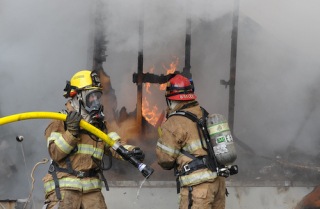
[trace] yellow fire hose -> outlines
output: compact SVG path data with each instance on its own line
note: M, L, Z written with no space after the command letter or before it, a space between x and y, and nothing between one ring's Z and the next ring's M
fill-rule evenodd
M110 138L107 134L103 132L84 120L80 120L80 126L84 129L88 131L98 137L105 142L111 147L126 160L139 169L139 170L143 175L144 177L149 178L151 174L152 174L154 170L150 167L144 164L138 160L127 150L121 145L115 141ZM23 120L34 119L55 119L65 121L66 119L66 115L64 114L52 112L26 112L24 113L20 113L0 118L0 126L6 124Z

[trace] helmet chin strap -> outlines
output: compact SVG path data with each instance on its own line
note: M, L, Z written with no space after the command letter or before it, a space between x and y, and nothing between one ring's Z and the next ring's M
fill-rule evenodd
M82 115L83 119L87 121L88 123L90 119L90 116L85 110L83 107L84 104L82 100L81 95L78 95L74 97L71 100L71 105L74 109L74 110L78 112Z
M168 106L170 110L172 110L180 103L178 101L166 99L167 105Z

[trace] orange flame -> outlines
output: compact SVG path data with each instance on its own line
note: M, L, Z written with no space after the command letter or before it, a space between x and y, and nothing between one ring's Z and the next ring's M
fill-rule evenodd
M163 67L166 71L166 75L173 73L176 71L179 61L179 58L177 57L176 56L175 61L171 62L169 66L169 68L167 68L167 67L163 65ZM165 90L166 88L166 84L164 83L165 84L161 84L159 88L161 90Z
M145 83L145 89L147 93L152 94L150 90L151 84L149 83ZM154 72L154 66L150 68L149 72L152 73Z
M151 109L149 103L146 96L145 98L144 96L142 106L142 114L149 123L154 126L157 122L159 117L158 114L159 116L158 109L158 108L155 104Z
M145 83L145 90L148 95L143 97L142 106L142 114L147 121L152 125L155 126L157 123L161 115L162 110L159 113L159 109L157 105L153 105L151 108L150 101L150 97L148 96L152 95L152 93L150 89L151 85L150 83ZM163 63L162 66L166 71L166 75L175 72L179 63L179 58L175 56L175 60L169 64L169 67L166 67ZM162 91L166 89L166 85L165 83L160 85L159 90ZM154 67L150 68L149 72L153 73L154 71Z

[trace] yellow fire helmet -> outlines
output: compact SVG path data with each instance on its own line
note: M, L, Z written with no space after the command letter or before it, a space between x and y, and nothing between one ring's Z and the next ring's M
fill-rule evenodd
M102 90L101 83L98 75L96 71L85 70L81 70L76 73L72 76L71 80L66 82L66 86L64 89L65 93L64 94L64 98L73 97L83 90Z

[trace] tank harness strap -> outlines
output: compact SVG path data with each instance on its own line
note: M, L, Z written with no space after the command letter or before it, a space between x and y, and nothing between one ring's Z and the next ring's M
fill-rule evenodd
M70 174L79 178L93 177L97 176L98 172L98 170L94 168L87 171L77 171L72 169L71 164L69 156L67 159L66 157L67 168L63 168L59 167L57 163L53 161L51 165L53 165L55 167L55 171L58 172L62 172Z
M97 166L97 171L100 176L100 179L104 182L106 190L107 191L109 191L109 187L106 179L103 173L104 170L109 170L111 168L112 164L112 158L110 155L109 162L110 163L108 168L103 168L100 164L98 160L92 156L93 157L91 157L93 161L94 161Z
M216 172L219 166L216 160L214 152L212 145L210 141L210 137L206 127L206 119L209 113L202 107L200 107L202 112L202 116L200 119L194 114L190 112L181 110L176 111L168 115L168 118L175 115L179 116L183 116L186 117L191 120L197 124L198 136L199 134L201 144L203 149L207 151L208 155L207 160L206 162L207 166L211 171Z
M181 153L191 158L192 160L192 161L188 163L183 166L181 171L179 172L178 173L179 176L187 175L195 171L200 169L207 168L207 156L196 157L193 155L184 150L181 150Z
M179 172L177 168L177 164L175 162L174 167L174 175L176 178L176 184L177 194L181 193L180 192L181 184L179 180Z
M58 162L52 161L52 162L49 167L48 174L49 172L52 176L53 180L55 184L55 192L58 199L59 200L61 200L61 195L59 181L57 176L57 172L62 172L70 174L75 176L79 178L92 177L96 177L98 173L98 170L96 169L92 169L88 171L79 171L73 170L70 159L70 156L78 151L78 147L77 146L65 157L66 165L67 163L67 168L62 168L56 163Z
M189 153L183 150L180 152L193 159L192 161L185 165L183 167L181 171L178 171L177 166L175 163L174 170L174 175L176 176L176 180L177 194L181 193L180 192L181 184L179 180L179 178L180 176L187 175L197 170L205 168L208 168L207 163L206 164L208 156L206 156L196 157Z
M192 159L192 161L185 165L184 165L182 170L178 172L177 166L175 163L174 170L174 174L176 177L176 181L177 191L178 195L180 192L181 184L179 180L179 176L186 175L187 175L197 170L205 168L208 168L207 162L208 160L208 156L204 156L197 158L191 154L184 150L179 151ZM197 117L197 116L190 112L184 111L175 111L167 116L167 118L172 117L170 116L178 115L186 117L196 123L197 123L197 127L200 138L201 136L201 131L199 127L199 121L200 121ZM200 140L201 142L202 147L204 147L202 140ZM192 103L192 105L195 105L199 103L197 103ZM206 116L205 112L203 116Z
M49 172L52 176L53 180L55 184L55 191L57 199L59 200L63 199L61 198L60 187L59 182L57 176L57 172L59 168L58 164L54 161L52 161L49 167L48 174ZM74 148L65 158L68 159L70 155L71 155L78 151L78 147L76 145ZM67 164L68 166L68 163Z
M188 191L188 209L191 209L193 204L192 195L193 188L194 187L190 186L188 188L189 193Z
M75 176L79 178L94 177L96 177L98 173L98 170L96 169L92 169L88 171L77 171L72 169L71 165L72 164L67 162L70 162L70 158L68 157L66 158L67 166L69 168L63 168L59 167L57 163L54 161L50 164L48 174L49 172L52 176L55 184L55 192L58 199L61 200L61 195L60 191L59 180L57 176L57 172L62 172L70 174Z
M197 124L197 129L201 144L203 149L207 151L208 155L199 157L198 158L187 152L188 151L180 150L182 151L180 152L194 160L183 166L182 172L181 170L180 173L177 169L177 165L175 165L174 170L175 175L176 177L177 193L180 193L180 189L181 185L179 180L179 176L183 175L187 175L194 171L205 168L207 168L214 172L216 172L216 171L218 167L217 163L215 162L215 158L213 152L212 146L207 145L208 149L204 147L204 143L208 144L209 143L207 137L209 137L208 134L205 129L206 125L206 120L205 120L209 114L203 107L200 107L202 111L202 116L200 119L194 114L190 112L181 110L176 111L168 115L167 118L168 118L175 115L182 116L186 117ZM204 137L205 143L203 140ZM208 150L211 149L211 153L210 150Z
M55 192L56 196L59 201L62 199L61 196L59 183L56 172L54 164L54 161L50 164L48 172L49 173L52 175L55 185Z
M105 185L106 191L109 191L109 187L106 179L103 173L103 170L99 169L98 171L98 175L99 174L101 179L104 183Z

